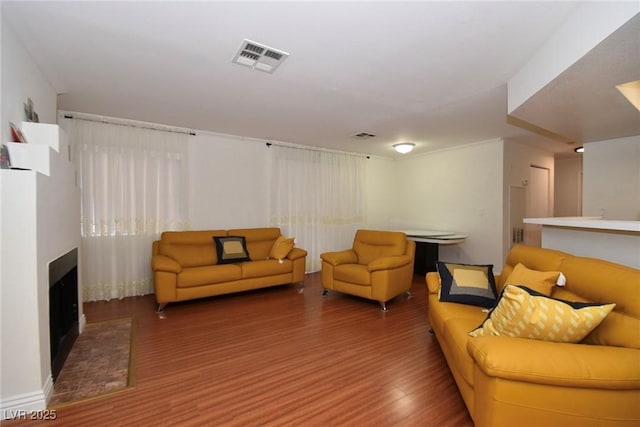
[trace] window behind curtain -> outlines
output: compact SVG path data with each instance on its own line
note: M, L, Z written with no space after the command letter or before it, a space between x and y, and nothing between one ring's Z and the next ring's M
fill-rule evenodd
M283 234L296 238L296 245L308 251L306 272L319 271L321 267L320 253L345 249L352 247L354 232L364 223L365 217L364 188L364 158L346 153L310 150L302 148L271 145L270 224L281 228Z
M162 231L187 229L189 224L187 206L187 149L188 135L180 133L85 120L76 118L63 123L74 149L78 180L81 191L81 233L82 237L81 256L82 292L84 301L107 300L154 293L150 263L152 242L157 239Z

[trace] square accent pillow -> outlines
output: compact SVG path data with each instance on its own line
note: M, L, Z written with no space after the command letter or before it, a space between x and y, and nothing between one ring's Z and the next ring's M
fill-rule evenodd
M250 259L246 246L245 238L241 236L229 236L227 237L214 237L218 260L218 264L236 263L237 262L249 261Z
M577 343L583 340L589 333L595 329L614 308L616 304L579 303L561 300L552 298L525 287L507 285L501 295L497 304L490 312L482 325L469 333L472 337L485 336L506 336L565 343Z
M271 249L269 254L268 259L275 259L282 260L287 257L290 251L293 249L294 245L295 238L286 238L283 236L279 236L274 243Z
M557 284L561 272L557 271L539 271L530 269L519 262L514 268L505 281L505 287L508 285L523 286L548 296L551 295L553 286Z
M497 293L494 276L492 271L493 265L474 265L437 262L437 268L440 278L441 285L439 297L440 301L453 302L479 306L489 308L493 307L497 298Z

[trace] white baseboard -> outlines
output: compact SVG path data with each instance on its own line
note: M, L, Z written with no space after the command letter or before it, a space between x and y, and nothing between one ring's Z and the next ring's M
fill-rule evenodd
M86 317L83 312L79 320L79 333L81 334L83 332L86 325Z
M48 403L49 402L53 392L54 382L51 374L49 374L45 383L43 391L45 397L45 401Z
M0 402L0 414L3 420L10 419L24 419L24 417L33 412L46 410L47 406L47 397L45 394L44 390L42 390L3 399ZM50 383L52 389L53 384L51 380L51 376L49 376L47 383Z

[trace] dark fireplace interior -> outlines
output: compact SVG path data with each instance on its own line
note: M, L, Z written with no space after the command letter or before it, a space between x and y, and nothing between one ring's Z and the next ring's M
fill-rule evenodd
M79 333L78 310L77 247L49 264L49 292L50 326L51 365L53 381L56 380L73 345Z

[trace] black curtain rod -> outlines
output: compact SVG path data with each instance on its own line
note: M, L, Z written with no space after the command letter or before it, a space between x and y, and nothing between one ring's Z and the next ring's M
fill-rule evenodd
M165 129L148 126L133 124L127 124L123 123L111 122L107 120L103 120L81 117L75 117L70 114L64 114L63 118L68 119L83 120L85 121L103 123L121 126L133 127L173 133L186 134L192 136L197 136L196 132L190 131L185 131L169 129Z
M300 147L290 146L286 145L282 145L274 144L278 146L295 149L320 152L324 151L329 152L333 152L330 150L326 150L310 148ZM353 153L341 152L339 153L358 157L364 157L368 159L370 159L370 155L362 155ZM266 146L269 148L273 145L274 145L272 142L266 142ZM337 152L338 154L338 151L334 151Z

